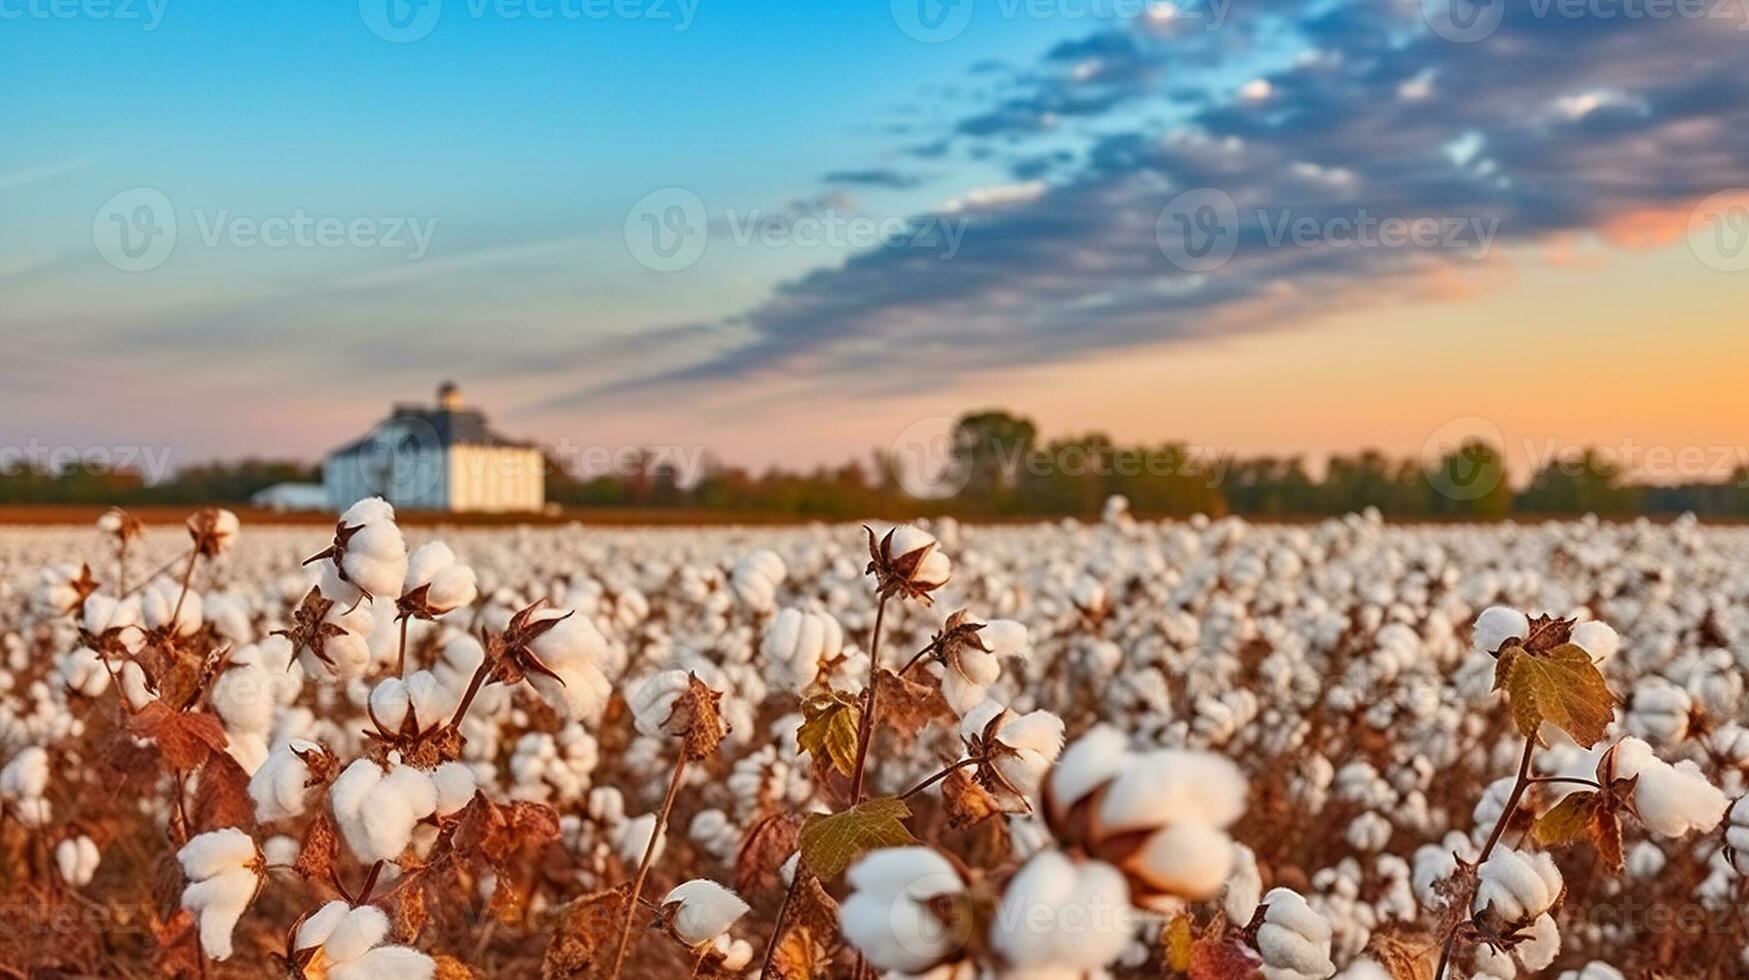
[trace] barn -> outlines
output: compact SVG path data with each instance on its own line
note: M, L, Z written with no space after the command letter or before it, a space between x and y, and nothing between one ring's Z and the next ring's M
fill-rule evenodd
M459 388L450 381L439 386L435 405L399 404L368 434L331 452L323 468L323 485L331 506L341 510L360 498L379 494L399 509L473 513L539 512L544 506L544 455L536 444L509 439L493 431L482 411L463 404Z

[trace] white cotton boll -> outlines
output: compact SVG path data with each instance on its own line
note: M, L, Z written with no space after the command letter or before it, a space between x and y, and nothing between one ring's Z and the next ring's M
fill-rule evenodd
M623 863L634 866L640 864L656 830L657 819L655 814L645 814L627 820L612 832L614 851ZM667 835L665 830L657 839L652 861L659 860L666 847Z
M657 674L648 679L634 692L629 700L637 730L648 737L659 738L675 734L670 728L675 707L690 688L690 677L685 671L669 670Z
M1104 835L1146 829L1177 821L1197 822L1217 827L1228 826L1244 812L1248 784L1234 763L1227 758L1207 752L1166 749L1138 754L1124 767L1105 796L1099 810L1099 828Z
M1728 821L1725 838L1732 867L1741 875L1749 876L1749 802L1745 802L1749 797L1743 797L1736 800L1731 806L1728 812Z
M63 880L72 887L79 888L89 884L94 876L100 861L100 854L94 842L87 836L81 835L76 838L63 839L55 847L55 857L57 868Z
M1586 651L1595 663L1601 664L1613 658L1620 648L1621 638L1615 629L1602 621L1592 620L1577 624L1572 629L1570 638L1572 642Z
M384 732L392 734L400 731L411 708L411 700L405 681L397 677L388 677L379 682L372 690L369 699L369 711L375 722Z
M47 788L49 777L49 759L47 751L40 746L30 746L17 753L0 772L0 799L20 801L41 797Z
M1497 654L1509 641L1527 638L1529 631L1529 619L1524 613L1516 609L1502 606L1495 606L1484 610L1476 619L1473 630L1474 645L1479 651L1490 654Z
M537 672L529 675L529 681L541 698L569 720L595 725L612 697L612 686L599 667L606 655L606 641L594 625L583 617L572 615L531 641L531 652L550 670L559 676L557 680ZM543 611L535 616L536 621L564 616L562 612Z
M472 568L458 562L452 550L442 542L431 542L413 551L409 557L405 582L401 595L408 596L420 589L425 589L424 605L430 612L440 615L472 604L478 595L476 575Z
M276 678L256 663L247 661L240 663L235 662L214 681L210 696L211 704L228 729L236 731L264 734L271 729L275 711L274 685Z
M1007 619L993 619L984 624L984 628L978 632L978 637L995 657L1026 657L1030 651L1028 631L1023 623Z
M1161 900L1166 901L1172 896L1202 900L1217 894L1231 872L1233 863L1232 842L1223 830L1204 824L1192 822L1171 824L1150 835L1140 851L1125 864L1129 870L1165 894Z
M1099 723L1065 749L1048 780L1051 803L1059 815L1075 805L1085 796L1118 776L1134 757L1129 748L1128 736L1113 726Z
M1126 946L1135 925L1124 875L1111 866L1097 861L1076 862L1058 851L1044 851L1030 860L1010 881L1002 897L991 936L992 946L1017 968L1056 966L1082 971L1101 969L1115 960Z
M395 860L407 849L418 821L434 812L437 804L437 791L429 774L403 765L394 765L386 772L370 759L357 759L330 786L329 799L334 815L348 846L360 860L366 863Z
M1649 841L1638 841L1628 852L1625 859L1625 871L1629 877L1640 879L1650 879L1659 874L1667 864L1667 859L1662 849L1657 845Z
M1472 907L1478 913L1491 906L1502 920L1509 923L1527 923L1549 910L1561 894L1563 885L1560 873L1549 854L1545 852L1528 853L1505 847L1498 847L1479 869L1480 879Z
M752 961L754 950L746 940L734 939L726 935L716 937L710 946L719 958L722 969L732 972L746 969Z
M672 920L673 929L683 942L695 947L711 941L722 935L749 910L749 906L732 891L713 881L705 879L694 879L676 886L660 901L662 906L675 905Z
M769 664L783 668L783 677L790 688L799 694L814 683L823 662L839 656L843 646L842 626L830 614L786 608L774 618L762 641L761 654Z
M355 960L383 941L389 932L390 923L384 911L376 906L364 905L353 908L337 920L322 943L323 951L331 960L343 963Z
M406 680L406 690L412 716L416 721L419 731L429 731L448 722L460 704L461 691L454 689L430 671L422 670L412 673Z
M88 698L98 698L107 690L111 681L111 675L102 658L92 649L82 646L58 658L57 669L63 683L69 692Z
M185 594L179 581L161 578L153 581L139 596L145 625L150 629L167 631L171 637L190 637L198 631L202 623L202 601L199 593L189 588ZM173 614L175 618L174 628L170 627Z
M473 770L464 764L452 761L441 764L431 773L431 780L436 791L435 816L446 817L462 809L472 800L476 792L476 778Z
M1528 939L1517 946L1513 952L1523 966L1533 973L1544 970L1553 963L1561 948L1561 939L1558 927L1553 918L1545 913L1532 924Z
M157 700L157 695L150 690L147 677L143 669L136 662L128 661L122 665L118 672L122 692L131 710L137 712L153 701Z
M130 652L137 652L143 644L144 636L140 628L142 617L140 596L132 596L119 601L111 597L94 593L86 599L81 618L81 628L94 635L102 635L112 630Z
M297 839L284 835L275 835L263 843L263 852L266 863L269 867L289 867L295 864L301 852L301 844Z
M305 950L320 946L332 935L335 929L351 909L350 904L339 899L327 903L303 919L295 932L292 944L294 950Z
M203 951L215 960L227 960L232 953L232 934L237 922L257 891L260 881L257 870L260 860L252 838L235 827L200 834L189 840L178 852L177 857L189 882L181 894L181 906L195 915L199 924L199 937Z
M432 980L436 971L436 964L429 956L413 948L401 946L381 946L369 951L352 962L333 965L328 971L328 980Z
M269 747L264 733L251 731L229 730L226 752L239 766L245 774L252 777L265 761L269 753Z
M730 575L730 588L741 603L756 612L768 612L775 608L776 590L786 577L787 570L783 561L776 553L769 550L760 550L745 556L736 563Z
M1353 961L1341 972L1333 980L1394 980L1392 973L1376 960L1369 956L1363 956Z
M1292 890L1277 887L1263 897L1264 920L1257 933L1256 945L1263 958L1266 978L1272 971L1283 971L1290 977L1307 976L1321 978L1330 976L1335 970L1331 957L1332 928L1330 922L1311 908L1302 896Z
M930 899L964 892L965 884L951 864L934 850L920 846L875 850L849 867L846 880L851 892L840 907L839 919L845 939L879 969L915 973L929 968L953 953L953 933L927 908Z
M1653 676L1642 680L1635 688L1625 720L1625 726L1628 732L1655 745L1670 746L1682 741L1688 734L1693 701L1687 691L1663 677Z
M1222 910L1229 922L1242 925L1249 922L1261 901L1262 891L1262 875L1254 851L1243 844L1233 843L1231 847L1233 868L1225 884L1221 899Z
M1718 825L1728 806L1723 793L1711 784L1692 761L1685 760L1673 766L1661 763L1647 765L1639 769L1634 794L1634 807L1647 829L1654 834L1666 838L1678 838L1694 832L1709 832Z

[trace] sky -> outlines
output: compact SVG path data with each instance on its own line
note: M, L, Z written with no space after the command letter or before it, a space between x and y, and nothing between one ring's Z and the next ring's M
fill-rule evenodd
M1520 470L1555 450L1597 443L1656 479L1707 478L1749 459L1749 333L1749 0L1365 0L940 0L807 4L715 0L0 0L0 287L0 440L13 452L151 450L174 465L239 456L316 458L450 377L507 432L575 452L636 445L703 448L740 464L816 464L904 446L969 409L999 406L1034 417L1044 431L1183 441L1230 453L1431 452L1473 433L1502 444Z

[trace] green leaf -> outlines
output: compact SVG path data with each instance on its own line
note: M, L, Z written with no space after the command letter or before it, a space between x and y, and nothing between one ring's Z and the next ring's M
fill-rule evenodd
M1575 792L1566 796L1553 808L1537 820L1532 830L1534 840L1545 848L1570 844L1591 836L1600 801L1599 793L1591 792Z
M1497 671L1497 683L1503 681L1518 729L1526 737L1534 737L1544 721L1559 727L1583 747L1590 748L1604 737L1607 726L1613 721L1615 701L1601 674L1583 649L1571 643L1559 646L1545 654L1532 654L1514 648L1503 652Z
M811 815L802 826L799 837L801 859L809 871L825 881L833 881L850 865L869 851L913 844L915 839L902 822L912 814L907 805L897 798L883 797L868 800L848 810L832 815Z
M845 695L835 692L811 698L803 704L804 720L797 733L798 746L819 760L827 760L840 773L847 776L853 773L859 742L861 711L856 702Z

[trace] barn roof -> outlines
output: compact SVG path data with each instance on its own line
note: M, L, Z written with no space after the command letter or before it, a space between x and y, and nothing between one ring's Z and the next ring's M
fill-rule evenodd
M481 412L475 409L450 409L404 404L395 406L391 415L365 436L336 449L330 455L346 455L362 451L374 445L377 431L390 424L406 420L422 423L428 428L420 430L421 440L428 431L437 444L445 448L456 446L480 446L522 448L536 448L534 443L509 439L492 430Z

